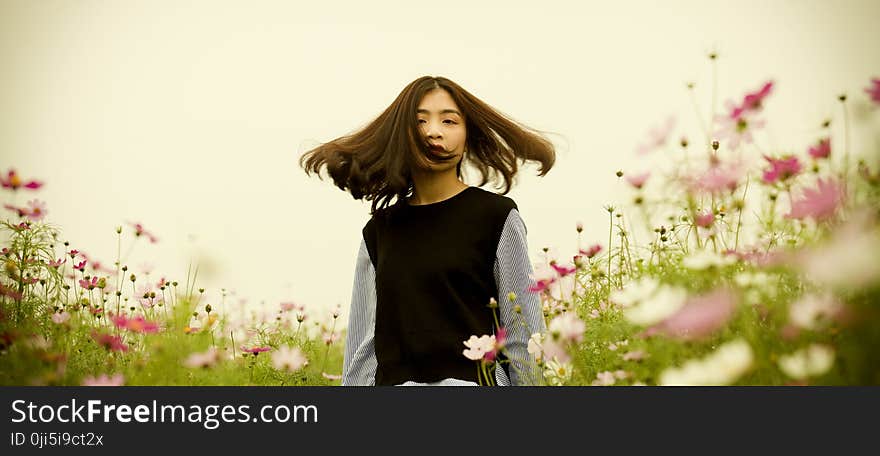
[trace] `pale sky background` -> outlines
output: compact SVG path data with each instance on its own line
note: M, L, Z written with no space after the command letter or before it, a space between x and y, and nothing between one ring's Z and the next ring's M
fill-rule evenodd
M17 196L19 205L35 196L47 203L49 221L62 227L64 240L110 266L116 258L115 226L137 220L160 238L159 244L138 243L127 263L136 273L145 262L153 266L152 279L164 276L184 282L189 261L202 261L199 285L207 288L208 302L218 302L221 287L251 304L297 301L315 312L340 304L346 317L361 229L368 219L369 205L302 171L296 162L303 151L363 126L388 106L408 82L424 75L444 75L518 121L549 132L559 151L555 168L544 178L535 178L535 165L525 167L511 193L526 223L532 260L542 261L541 247L549 246L569 257L576 249L575 222L584 221L583 243L607 242L607 215L602 205L629 202L633 193L613 175L618 168L631 173L652 167L670 151L639 158L633 150L668 114L678 118L672 141L685 134L695 143L702 140L685 82L695 81L697 99L705 117L711 100L712 75L707 52L718 51L718 108L773 79L777 86L765 109L768 128L757 137L764 150L805 153L825 118L839 119L838 93L863 101L869 78L880 76L880 2L874 1L457 1L430 2L156 1L1 1L0 11L0 166L47 183L38 193ZM859 101L853 101L856 119L871 115ZM839 138L842 122L834 121L833 138ZM854 149L864 143L854 126Z

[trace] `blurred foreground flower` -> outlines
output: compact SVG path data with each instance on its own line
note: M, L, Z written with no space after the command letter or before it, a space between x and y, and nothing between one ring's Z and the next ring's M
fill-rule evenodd
M731 291L724 289L719 289L704 295L689 298L686 304L678 311L658 324L647 329L644 335L662 334L679 340L693 340L707 337L727 324L733 314L736 304L736 297Z
M876 104L880 104L880 78L872 78L870 86L865 89L865 92L868 93L872 101Z
M791 211L785 216L788 218L798 219L811 218L818 221L823 221L833 216L837 209L843 202L844 192L841 185L831 178L824 180L820 178L817 181L815 188L805 188L802 196L792 200L791 207Z
M213 366L219 362L221 358L219 350L215 347L211 347L206 351L202 353L192 353L187 359L183 361L183 365L190 368L208 368Z
M669 368L663 371L660 376L660 385L667 386L696 386L729 385L735 382L746 372L750 369L753 363L753 352L748 343L741 338L724 344L703 359L687 361L681 368Z
M157 323L146 320L143 316L137 316L133 318L128 318L122 314L118 316L112 316L111 319L116 327L121 329L125 329L132 332L141 333L155 333L159 331L159 326Z
M623 291L616 291L612 294L610 299L614 302L624 306L623 314L626 319L632 323L639 325L648 326L659 322L674 314L683 306L687 297L687 292L682 288L664 284L660 285L656 280L648 278L634 284Z
M96 342L107 350L125 352L130 348L125 344L120 336L116 336L109 334L92 331L92 337Z
M849 221L834 232L829 240L817 246L805 250L791 260L806 275L807 279L828 286L851 289L862 288L880 281L880 236L870 210L853 214Z
M762 177L763 181L768 184L773 184L779 182L784 182L800 173L803 168L797 157L789 155L779 158L774 158L764 155L764 159L768 161L770 168L765 170Z
M308 364L308 361L306 357L298 347L280 346L271 356L273 365L276 369L291 372L297 371Z
M40 188L43 184L39 181L31 180L25 183L22 180L14 169L10 169L5 178L0 175L0 184L4 188L9 188L15 191L19 188L23 187L27 189L35 190Z
M828 371L832 366L834 362L835 354L833 350L825 345L817 344L812 344L808 347L797 351L790 355L780 356L778 360L778 364L781 370L787 375L795 379L803 380L809 377L822 375Z
M101 374L100 376L96 377L85 377L82 382L82 386L122 386L124 383L124 377L121 373L117 373L111 377L105 374Z

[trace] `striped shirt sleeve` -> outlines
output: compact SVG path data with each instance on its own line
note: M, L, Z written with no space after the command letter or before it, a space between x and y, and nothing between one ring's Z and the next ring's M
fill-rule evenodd
M538 294L526 290L531 284L532 266L529 258L525 225L520 216L518 210L514 208L508 214L497 249L494 271L499 297L500 324L507 329L506 354L510 360L508 377L501 366L496 367L496 381L499 386L515 386L538 385L542 384L542 374L540 368L528 352L528 342L531 334L546 331L541 302ZM512 303L508 298L510 291L517 296ZM515 305L520 305L521 313L515 312Z
M350 307L347 338L345 346L342 379L342 386L374 386L377 364L375 353L374 339L376 306L375 270L369 255L365 240L362 238L356 264Z

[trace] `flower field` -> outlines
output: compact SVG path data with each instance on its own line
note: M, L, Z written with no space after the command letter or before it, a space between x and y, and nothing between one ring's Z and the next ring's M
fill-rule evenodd
M880 116L880 79L868 79L862 93L822 95L838 98L839 108L821 125L807 150L776 150L757 143L755 133L772 124L762 109L772 102L777 81L764 81L746 90L702 124L702 134L673 136L676 122L669 120L654 128L637 149L640 155L666 154L666 166L646 172L618 171L619 184L632 194L629 203L601 208L608 216L607 239L581 239L583 228L577 223L572 231L580 246L576 252L556 255L543 248L543 259L535 264L532 286L521 293L539 293L548 331L531 335L527 351L541 370L540 385L877 385L880 379L880 149L852 150L850 109L855 100L873 108L871 115ZM87 255L87 247L65 243L61 228L44 222L48 204L35 198L43 184L37 176L21 176L11 168L2 178L7 219L2 224L4 266L0 280L0 385L340 385L345 330L338 311L312 313L299 303L282 302L270 313L244 311L224 289L219 302L207 302L195 268L187 277L154 279L151 272L131 271L122 253L143 244L162 241L138 222L115 227L119 254L109 266ZM462 341L462 354L489 373L501 352L513 356L507 329ZM830 125L842 124L844 135L832 136ZM498 297L516 304L520 295Z

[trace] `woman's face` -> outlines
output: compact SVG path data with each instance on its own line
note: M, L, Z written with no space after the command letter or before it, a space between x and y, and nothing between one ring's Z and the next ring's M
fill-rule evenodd
M434 89L425 94L418 106L416 115L422 137L430 146L432 153L427 156L430 171L438 171L455 170L463 155L466 142L466 133L465 122L460 110L448 92L442 89Z

